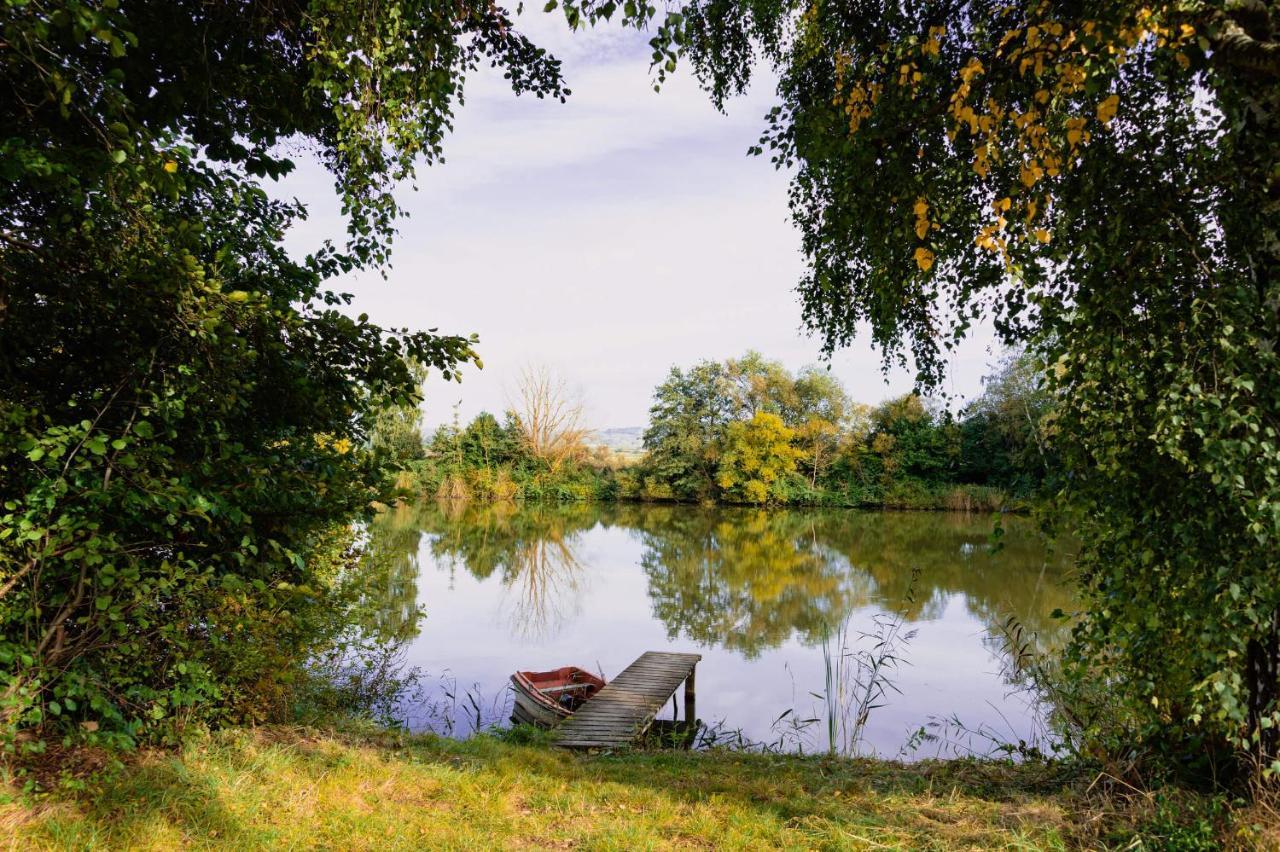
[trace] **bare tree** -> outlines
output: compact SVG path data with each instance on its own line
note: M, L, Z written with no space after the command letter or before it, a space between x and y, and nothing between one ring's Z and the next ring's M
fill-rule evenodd
M569 392L563 379L555 376L544 366L528 366L521 372L517 399L514 406L524 442L532 455L544 461L554 473L564 462L580 455L585 451L583 442L588 430L583 426L584 409L580 400Z

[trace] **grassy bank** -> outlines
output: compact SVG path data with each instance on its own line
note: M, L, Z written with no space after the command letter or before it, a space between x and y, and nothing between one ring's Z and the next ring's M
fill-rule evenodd
M266 728L225 732L187 745L181 752L145 752L106 780L90 781L80 790L37 796L19 794L9 787L0 808L0 843L9 848L263 848L421 849L432 848L770 848L1051 849L1117 843L1145 830L1149 848L1166 848L1172 836L1150 820L1159 812L1123 815L1100 810L1084 797L1084 779L1060 768L957 761L902 765L875 761L751 754L662 752L585 756L483 736L466 742L380 733L341 734L304 729Z

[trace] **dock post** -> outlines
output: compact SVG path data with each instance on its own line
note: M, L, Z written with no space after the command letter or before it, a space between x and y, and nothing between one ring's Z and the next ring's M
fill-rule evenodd
M696 723L695 694L695 685L696 663L693 664L685 681L684 700L685 723L692 728Z

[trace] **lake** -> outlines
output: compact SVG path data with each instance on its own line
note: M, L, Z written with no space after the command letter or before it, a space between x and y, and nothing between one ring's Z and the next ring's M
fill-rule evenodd
M406 662L426 673L426 695L406 712L411 726L461 733L505 719L509 706L508 678L513 671L576 665L613 677L645 650L698 651L698 715L719 737L788 750L826 750L829 741L827 700L841 691L828 685L828 664L843 664L844 694L856 693L860 668L888 650L899 662L882 665L888 685L858 733L857 752L911 758L987 751L993 740L1031 740L1042 732L1040 711L1005 679L1009 660L997 628L1011 617L1043 648L1062 644L1069 626L1052 611L1073 609L1069 547L1048 547L1030 520L1005 516L996 538L992 516L943 513L897 513L844 510L765 510L656 504L429 504L388 509L372 526L372 551L383 566L375 607L382 627L407 638ZM876 645L889 633L897 638L877 653ZM419 606L426 615L414 628L413 613Z

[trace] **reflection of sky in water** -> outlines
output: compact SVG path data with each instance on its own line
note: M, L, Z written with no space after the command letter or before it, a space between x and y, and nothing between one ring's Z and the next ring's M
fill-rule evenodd
M551 553L552 576L531 587L527 570L506 585L500 569L479 580L459 560L432 556L433 533L422 536L419 548L418 601L426 611L419 635L408 648L407 663L421 667L431 681L448 670L461 693L476 686L487 711L505 690L510 673L517 669L541 670L572 664L614 676L645 650L698 651L704 656L698 668L698 716L708 722L722 721L754 741L776 741L775 719L790 707L798 718L822 715L822 702L809 694L824 689L824 660L820 645L803 643L794 630L778 645L758 648L753 658L712 641L703 645L679 633L685 625L673 624L678 637L669 640L667 627L655 614L651 577L641 565L649 547L645 537L622 525L590 525L567 536L571 548ZM987 560L986 597L991 597L991 564L1028 560L988 556L981 544L967 552L942 534L938 545L949 552L931 554L933 560L960 564L945 583L930 583L927 570L917 591L917 620L905 627L918 633L902 650L906 661L892 678L902 693L889 693L886 705L872 712L863 740L885 756L895 756L913 731L935 718L957 717L972 729L985 724L1009 739L1026 738L1035 726L1022 696L1012 695L1000 675L1001 661L987 638L991 619L1013 612L1023 619L1065 603L1059 575L1049 584L1039 565L1015 565L999 572L1006 585L1036 584L1028 606L1025 587L1014 603L974 599L954 582L972 559ZM878 599L877 584L842 558L840 570L852 592L849 636L872 629L872 616L898 605ZM825 729L820 722L811 728L806 749L825 746ZM924 745L917 754L931 756L938 746ZM985 532L990 521L977 519L974 528ZM931 523L918 515L912 524Z

